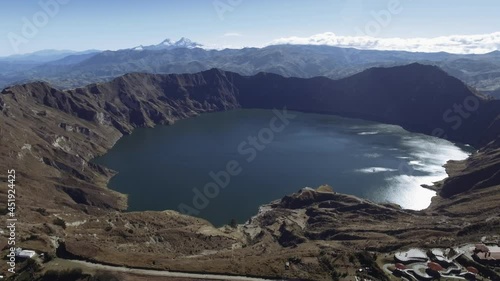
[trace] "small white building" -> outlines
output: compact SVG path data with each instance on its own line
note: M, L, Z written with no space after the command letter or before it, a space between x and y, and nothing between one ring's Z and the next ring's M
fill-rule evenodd
M404 264L420 262L427 262L429 258L428 257L425 251L422 250L417 248L413 248L407 251L397 252L395 255L395 259L399 262L403 263Z
M28 259L33 258L36 254L36 252L32 250L24 250L21 248L17 248L15 253L16 255L16 257Z

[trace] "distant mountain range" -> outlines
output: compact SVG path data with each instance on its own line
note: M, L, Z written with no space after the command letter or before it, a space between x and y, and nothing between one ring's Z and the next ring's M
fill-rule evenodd
M76 55L86 55L96 54L102 51L97 50L76 51L68 50L55 50L49 49L51 50L43 50L31 53L25 54L18 54L5 57L0 57L0 62L24 62L39 63L43 63L61 59L69 56Z
M46 81L59 88L73 88L96 82L105 82L124 74L134 72L142 72L158 74L177 73L195 73L213 68L217 68L246 75L252 75L262 72L274 73L289 77L307 78L321 76L338 79L360 72L371 67L403 65L416 62L438 66L450 74L458 78L482 92L500 98L500 51L479 55L464 55L444 53L421 53L398 51L383 51L363 50L325 46L301 45L275 45L262 48L254 48L211 50L203 49L202 45L186 38L182 38L177 41L167 39L156 45L142 46L115 51L89 51L81 53L53 54L53 60L0 60L0 88L14 84L39 80ZM24 58L39 57L33 55Z

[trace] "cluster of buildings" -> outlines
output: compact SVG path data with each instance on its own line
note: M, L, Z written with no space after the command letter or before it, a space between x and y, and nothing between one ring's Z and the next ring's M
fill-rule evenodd
M470 265L475 264L480 268L484 265L499 265L500 257L500 247L495 245L477 244L475 245L469 245L455 249L434 249L425 251L421 249L416 248L396 253L394 257L396 263L387 267L394 275L404 277L409 280L432 280L443 277L458 278L462 278L473 281L480 272L480 269ZM463 262L467 260L471 262Z

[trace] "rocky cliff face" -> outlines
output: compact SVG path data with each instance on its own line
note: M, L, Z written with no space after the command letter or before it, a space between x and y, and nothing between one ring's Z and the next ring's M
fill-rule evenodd
M336 81L325 78L298 79L263 73L253 76L244 76L215 69L195 74L176 75L128 74L108 82L66 91L57 90L44 82L13 86L3 90L0 96L0 158L0 171L16 169L18 173L19 214L24 218L19 224L19 238L26 248L54 251L56 239L64 240L64 253L97 261L135 266L197 271L225 272L281 276L281 257L306 254L315 257L323 248L334 249L363 248L368 238L372 249L383 250L392 244L398 246L433 241L433 237L458 234L464 221L455 217L467 215L467 210L481 202L481 212L470 217L468 224L473 225L498 215L497 201L500 187L498 175L500 101L483 98L461 82L435 67L415 64L401 67L372 69L351 77ZM247 224L236 230L217 230L205 221L170 212L120 213L126 206L126 197L104 187L114 172L88 162L96 156L105 153L122 135L131 133L134 128L168 124L203 113L241 108L286 108L300 111L335 114L397 124L414 131L435 135L483 147L467 161L449 164L451 177L442 184L439 198L427 212L403 211L396 206L376 204L350 196L306 190L269 205ZM321 266L312 264L304 267L291 277L321 279ZM227 267L229 249L247 246L236 251L239 260ZM61 228L56 219L66 221L66 228ZM156 263L158 255L163 255L166 260ZM132 251L137 259L130 261L128 256ZM6 176L1 171L0 180L6 181ZM0 204L8 197L2 194Z
M166 75L128 74L105 84L93 84L83 88L63 92L52 88L47 83L37 83L21 85L8 88L3 91L4 96L31 98L34 102L63 112L84 120L106 126L114 127L123 133L129 133L136 127L153 126L157 124L169 124L178 119L190 117L205 112L227 110L240 107L234 94L235 90L234 86L228 82L222 72L215 70L191 75Z
M459 194L500 184L500 139L496 139L480 149L469 158L463 161L452 161L447 164L447 169L450 176L442 184L440 191L440 195L446 198Z

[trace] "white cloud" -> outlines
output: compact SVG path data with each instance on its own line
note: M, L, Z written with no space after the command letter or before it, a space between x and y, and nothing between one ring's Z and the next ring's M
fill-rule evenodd
M330 32L318 34L308 37L294 37L280 38L272 41L269 45L286 44L326 45L334 46L373 50L400 50L414 52L442 52L465 54L474 54L486 53L500 49L500 32L496 32L488 34L470 35L459 35L445 36L430 38L378 38L367 36L338 36Z
M225 37L241 37L242 35L242 34L235 32L230 32L226 33L222 36Z

